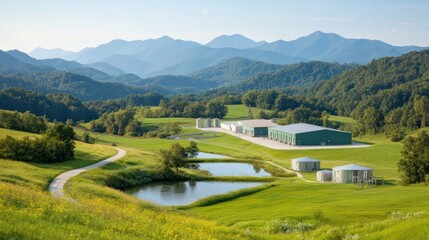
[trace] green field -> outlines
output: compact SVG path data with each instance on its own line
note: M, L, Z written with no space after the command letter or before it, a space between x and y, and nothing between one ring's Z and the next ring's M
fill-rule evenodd
M7 239L15 233L26 238L37 238L37 233L41 236L52 236L55 240L73 233L75 238L107 238L130 239L135 238L158 239L238 239L243 238L264 239L401 239L412 234L413 239L426 239L429 234L427 227L429 223L429 190L426 184L407 186L400 185L397 163L401 156L402 143L394 143L380 135L367 136L354 140L371 144L367 148L287 151L270 149L221 133L197 140L201 151L228 155L243 161L255 159L271 161L289 169L291 158L306 156L321 159L321 168L331 168L338 165L354 163L374 168L374 175L385 178L386 185L368 186L361 187L353 184L306 183L297 178L287 178L276 182L274 186L256 191L250 194L226 196L228 200L206 206L196 206L180 210L162 209L146 203L108 186L119 182L130 183L139 177L136 172L157 170L159 163L157 152L168 147L179 140L127 137L92 133L97 139L94 145L81 143L77 144L76 160L55 164L31 164L7 160L0 160L0 215L9 217L0 219L0 235ZM61 172L89 164L115 154L115 150L109 146L113 143L127 150L127 155L116 162L80 175L66 184L66 192L82 204L76 205L54 199L46 191L49 182ZM183 133L200 133L192 127L195 119L154 119L140 118L143 124L157 124L173 121L185 126ZM289 220L296 224L307 224L314 227L304 231L274 234L270 229ZM246 118L248 109L243 106L233 106L227 118L232 119ZM32 134L4 129L0 129L0 136L10 135L18 137ZM330 120L354 125L353 120L332 116ZM315 180L315 173L305 173L304 178ZM189 140L180 140L181 145L187 146ZM80 135L84 130L76 129ZM25 215L34 210L35 214ZM46 233L39 229L46 229Z
M226 115L224 119L225 121L230 120L238 120L247 119L248 117L248 107L247 107L244 105L228 105L228 114ZM254 107L251 107L251 110L254 118L257 118L259 113L262 109ZM273 111L269 110L263 110L267 113L271 113Z

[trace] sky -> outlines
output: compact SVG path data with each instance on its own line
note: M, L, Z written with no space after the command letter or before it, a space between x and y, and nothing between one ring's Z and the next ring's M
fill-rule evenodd
M77 51L87 47L94 47L115 39L131 40L157 38L167 35L176 39L191 40L204 44L221 35L241 34L257 41L293 40L319 30L324 32L335 33L347 38L355 38L378 39L397 46L413 45L422 46L429 46L429 0L251 0L49 0L0 0L0 49L5 50L17 49L28 52L37 47L52 48L60 48L71 51Z

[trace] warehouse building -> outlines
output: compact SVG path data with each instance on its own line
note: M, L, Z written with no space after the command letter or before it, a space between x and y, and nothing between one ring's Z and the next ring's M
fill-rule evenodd
M243 134L244 133L254 137L267 137L268 135L268 128L273 127L275 127L280 126L275 123L269 120L257 119L259 120L247 120L239 121L238 123L242 125Z
M300 123L283 126L271 127L268 132L268 138L273 140L287 144L294 145L302 146L321 145L347 145L352 144L352 133L319 126L305 123Z
M220 125L220 127L231 131L237 133L241 133L243 132L242 127L242 125L237 122L222 122Z
M312 171L312 172L320 170L320 162L319 160L307 157L302 157L304 158L300 158L292 159L291 161L292 169L296 171L304 171L302 172L308 171Z
M332 181L338 183L354 183L369 182L372 180L373 176L373 170L370 168L365 167L353 164L349 164L349 165L334 167L332 171Z

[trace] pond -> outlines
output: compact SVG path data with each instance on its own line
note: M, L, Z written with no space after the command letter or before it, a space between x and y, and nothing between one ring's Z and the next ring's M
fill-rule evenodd
M167 206L187 205L200 199L219 194L223 194L245 188L255 187L264 184L260 182L241 182L197 181L187 181L185 182L160 182L147 184L139 187L126 190L126 193L133 195L140 199L152 202L160 205Z
M199 152L195 157L195 158L204 159L216 159L231 158L228 156L222 155L209 153L201 152Z
M249 163L222 162L212 162L208 163L198 163L200 170L205 170L211 173L212 176L255 176L259 177L270 176L272 175L263 169L259 167L253 165Z

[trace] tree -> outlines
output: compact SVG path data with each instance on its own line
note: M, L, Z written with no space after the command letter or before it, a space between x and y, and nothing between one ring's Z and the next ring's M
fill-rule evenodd
M414 99L414 109L417 114L421 116L421 128L426 127L429 110L429 100L427 97L423 96L419 96Z
M206 106L206 116L210 118L223 118L228 113L228 109L227 106L218 100L211 100L213 101L209 101Z
M10 159L28 162L60 162L72 158L74 155L74 136L75 134L72 128L65 125L56 123L55 125L49 127L45 134L40 138L33 138L25 137L21 139L16 139L7 135L5 139L0 139L0 158Z
M261 109L259 113L259 119L269 119L269 117L265 111Z
M256 107L256 104L257 92L253 90L247 92L242 96L241 100L244 105L252 107Z
M281 94L275 99L274 108L279 111L284 111L288 109L293 109L297 107L298 107L298 105L297 101L291 98L290 98L283 94Z
M162 163L164 167L164 169L169 168L175 168L177 174L179 172L178 168L180 167L184 167L188 166L188 163L185 158L187 157L186 150L178 143L176 143L172 145L171 146L170 150L166 151L167 150L161 150L160 153Z
M199 150L197 145L198 144L192 141L190 144L190 146L186 148L182 147L179 143L172 144L169 150L160 150L160 154L161 162L163 167L163 171L166 172L170 170L168 169L175 168L175 172L178 173L180 167L188 167L189 165L188 161L185 159L190 157L194 157L198 154Z
M204 117L205 115L206 107L202 104L198 102L190 102L184 109L184 115L188 117L193 118Z
M323 127L328 127L329 121L329 113L327 111L323 111L322 114Z
M248 119L253 119L253 114L250 104L248 107Z
M54 125L50 126L47 130L44 135L45 138L51 139L55 139L64 143L65 145L65 150L67 157L74 157L74 152L75 144L74 140L75 136L75 133L72 127L67 126L61 123L55 123Z
M199 151L199 149L196 142L192 141L190 142L190 146L185 149L187 157L189 158L193 158L198 155Z
M278 97L278 93L274 90L267 90L263 91L260 91L256 100L256 106L260 108L267 109L272 109L275 103L276 98Z
M359 118L358 123L358 127L360 132L364 134L367 133L373 134L378 133L383 125L383 121L384 117L381 111L373 107L367 107L364 112L362 116Z
M426 182L426 176L429 172L429 134L425 131L421 132L415 137L410 136L405 140L403 148L402 153L403 158L398 162L398 170L401 174L401 177L404 182L409 184L421 182Z

